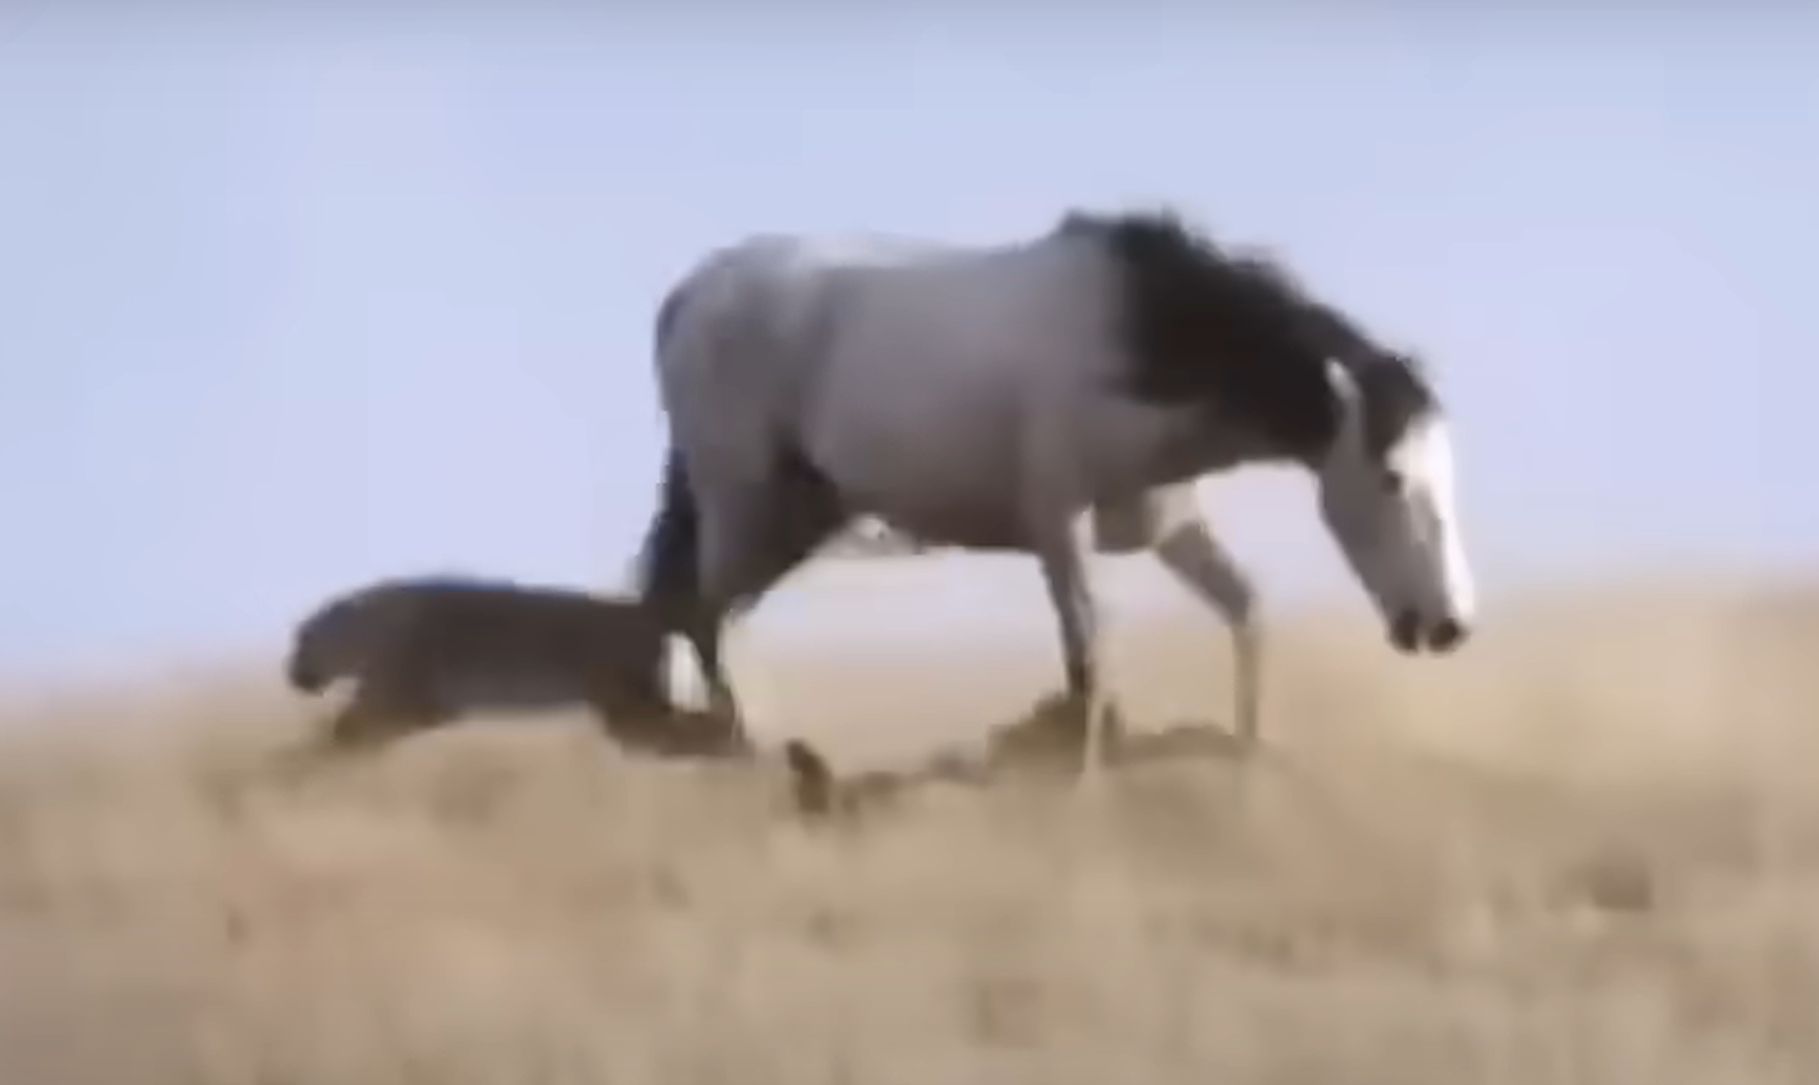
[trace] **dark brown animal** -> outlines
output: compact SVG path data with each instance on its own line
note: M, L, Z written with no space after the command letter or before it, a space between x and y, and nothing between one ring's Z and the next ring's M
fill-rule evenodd
M617 738L638 727L648 737L652 723L673 715L664 682L665 632L640 602L571 590L451 576L383 580L329 599L298 624L284 670L289 683L303 693L319 693L343 678L358 686L328 726L328 745L343 748L368 745L444 724L479 710L522 711L587 705Z

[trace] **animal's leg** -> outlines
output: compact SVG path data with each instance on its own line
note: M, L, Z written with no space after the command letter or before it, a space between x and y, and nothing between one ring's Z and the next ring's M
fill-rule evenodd
M709 714L725 722L735 732L743 733L742 710L726 675L722 650L724 628L735 601L727 585L739 580L745 552L754 546L764 527L762 495L729 489L728 495L700 510L700 531L695 573L686 595L673 603L674 625L694 651L707 697Z
M383 706L370 703L357 693L344 708L334 716L327 731L328 748L340 753L351 753L369 751L383 744L393 737L400 725L391 718L393 713Z
M667 632L679 633L694 651L706 686L711 711L725 719L735 718L737 707L725 679L719 650L721 613L703 599L700 571L705 564L701 504L679 450L672 448L666 456L658 498L658 509L646 533L637 562L643 602L657 613Z
M664 692L662 674L662 645L660 641L655 652L636 660L614 659L610 665L597 667L588 677L586 700L601 730L607 737L624 746L660 752L680 750L691 744L699 752L707 752L707 744L700 736L689 734L680 726L683 721ZM717 745L713 752L722 752Z
M715 605L705 597L689 601L676 618L676 628L694 652L707 696L709 712L724 719L737 720L739 708L726 677L721 652L722 626L726 617L723 607Z
M1256 741L1259 729L1261 677L1261 632L1255 617L1255 591L1227 551L1214 539L1199 510L1191 488L1182 485L1159 492L1153 497L1154 549L1161 562L1222 617L1232 632L1234 655L1234 730L1239 740L1248 747Z
M438 699L431 676L433 668L423 657L426 652L411 645L401 645L375 653L372 663L352 697L334 719L328 731L330 746L344 752L369 752L409 733L434 727L451 716Z
M736 724L742 741L747 741L742 717L724 673L720 642L727 620L738 618L759 604L765 595L844 525L848 518L832 485L808 464L791 461L762 485L744 487L703 509L701 599L696 618L687 633L701 660L704 680L708 684L711 710Z
M280 779L289 780L301 779L322 767L338 751L334 733L347 709L344 705L340 710L326 714L313 714L308 725L308 733L294 745L283 748L273 755L271 765Z
M1083 781L1089 786L1097 786L1106 754L1108 732L1115 726L1114 709L1106 689L1103 660L1105 656L1095 598L1090 585L1088 566L1094 552L1091 516L1077 516L1064 521L1035 547L1047 588L1057 614L1068 693L1081 706L1084 724Z

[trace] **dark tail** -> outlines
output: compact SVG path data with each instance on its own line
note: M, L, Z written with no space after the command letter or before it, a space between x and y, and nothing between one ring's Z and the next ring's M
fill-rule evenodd
M698 505L673 437L663 467L656 510L641 550L638 591L642 599L668 628L675 629L686 612L691 611L699 594L698 550L700 530ZM687 278L668 292L659 307L653 327L654 352L660 369L689 291Z
M699 512L696 500L677 450L672 447L666 456L655 515L647 532L642 551L640 595L667 621L679 608L691 606L698 595L699 583L697 550L699 542Z

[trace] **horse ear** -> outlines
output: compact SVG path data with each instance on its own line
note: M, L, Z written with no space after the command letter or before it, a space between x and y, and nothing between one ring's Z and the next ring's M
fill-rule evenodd
M1355 401L1358 395L1357 383L1345 366L1339 360L1330 357L1324 360L1323 369L1329 386L1337 398L1346 401Z
M1336 359L1328 357L1324 363L1324 371L1328 387L1336 407L1341 426L1353 424L1360 414L1362 395L1358 383L1347 367Z
M1332 442L1328 447L1328 455L1341 450L1359 448L1362 441L1364 424L1363 393L1355 376L1348 367L1336 359L1330 357L1325 360L1323 368L1332 406L1333 431Z

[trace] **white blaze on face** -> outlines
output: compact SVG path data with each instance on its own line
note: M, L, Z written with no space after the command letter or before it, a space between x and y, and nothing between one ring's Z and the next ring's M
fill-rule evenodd
M1445 419L1436 413L1414 417L1382 458L1371 456L1364 428L1364 407L1357 386L1336 362L1328 371L1341 412L1339 431L1319 472L1322 516L1352 570L1380 612L1392 640L1401 650L1451 651L1470 629L1476 605L1475 588L1461 538L1455 503L1453 445Z
M1447 421L1435 414L1417 419L1388 453L1386 467L1403 482L1404 496L1418 554L1412 556L1419 569L1411 569L1431 597L1426 602L1432 618L1449 617L1461 625L1470 627L1476 608L1476 587L1465 551L1456 509L1454 448Z

